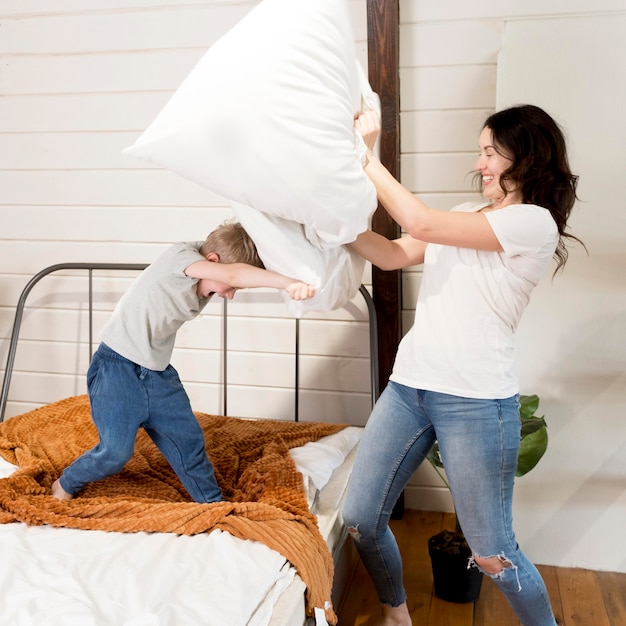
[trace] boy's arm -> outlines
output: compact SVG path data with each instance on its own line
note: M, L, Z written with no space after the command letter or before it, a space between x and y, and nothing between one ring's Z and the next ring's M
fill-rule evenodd
M347 246L382 270L395 270L422 263L427 243L407 236L392 240L372 231L365 231L358 236L356 240Z
M226 264L207 260L200 260L188 266L185 270L185 274L193 278L214 280L225 284L237 289L261 287L267 287L287 290L292 299L306 299L312 297L315 293L314 287L290 277L243 263Z

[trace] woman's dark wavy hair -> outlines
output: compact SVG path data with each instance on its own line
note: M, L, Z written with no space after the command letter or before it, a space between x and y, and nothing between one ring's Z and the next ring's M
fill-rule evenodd
M573 235L566 232L568 219L577 197L576 192L578 177L571 172L568 159L565 137L560 127L551 116L536 105L518 105L497 112L488 117L483 127L491 130L493 147L501 155L512 160L511 166L499 177L506 196L506 182L511 181L509 187L520 191L523 203L538 205L549 210L558 227L559 241L554 255L557 263L555 274L566 264L568 253L564 239L575 240L584 246L583 242ZM482 189L482 179L478 178L479 184Z

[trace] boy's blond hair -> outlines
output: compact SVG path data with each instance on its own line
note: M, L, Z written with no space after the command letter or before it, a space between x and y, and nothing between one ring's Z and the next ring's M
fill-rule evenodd
M205 257L212 252L218 255L221 263L244 263L264 269L264 265L258 254L255 244L251 238L241 225L240 223L232 221L223 223L211 232L207 237L200 249L200 253Z

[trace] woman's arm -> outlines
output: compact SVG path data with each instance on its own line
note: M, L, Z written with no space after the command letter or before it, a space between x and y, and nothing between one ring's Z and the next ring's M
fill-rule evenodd
M422 241L483 250L502 251L501 246L483 213L468 213L443 211L430 208L398 182L370 150L364 170L376 188L378 199L393 219L412 237ZM360 115L355 122L355 126L363 136L368 147L372 148L380 130L377 114L369 111Z
M383 270L394 270L422 263L424 259L424 254L427 243L408 237L392 240L372 231L366 231L358 236L356 240L347 245L353 250L379 268Z

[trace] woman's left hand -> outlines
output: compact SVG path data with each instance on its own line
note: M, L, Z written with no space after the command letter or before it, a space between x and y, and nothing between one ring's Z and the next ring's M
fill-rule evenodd
M354 126L357 131L361 134L367 147L368 151L372 152L381 129L379 117L376 111L372 110L368 110L359 114L355 117Z

